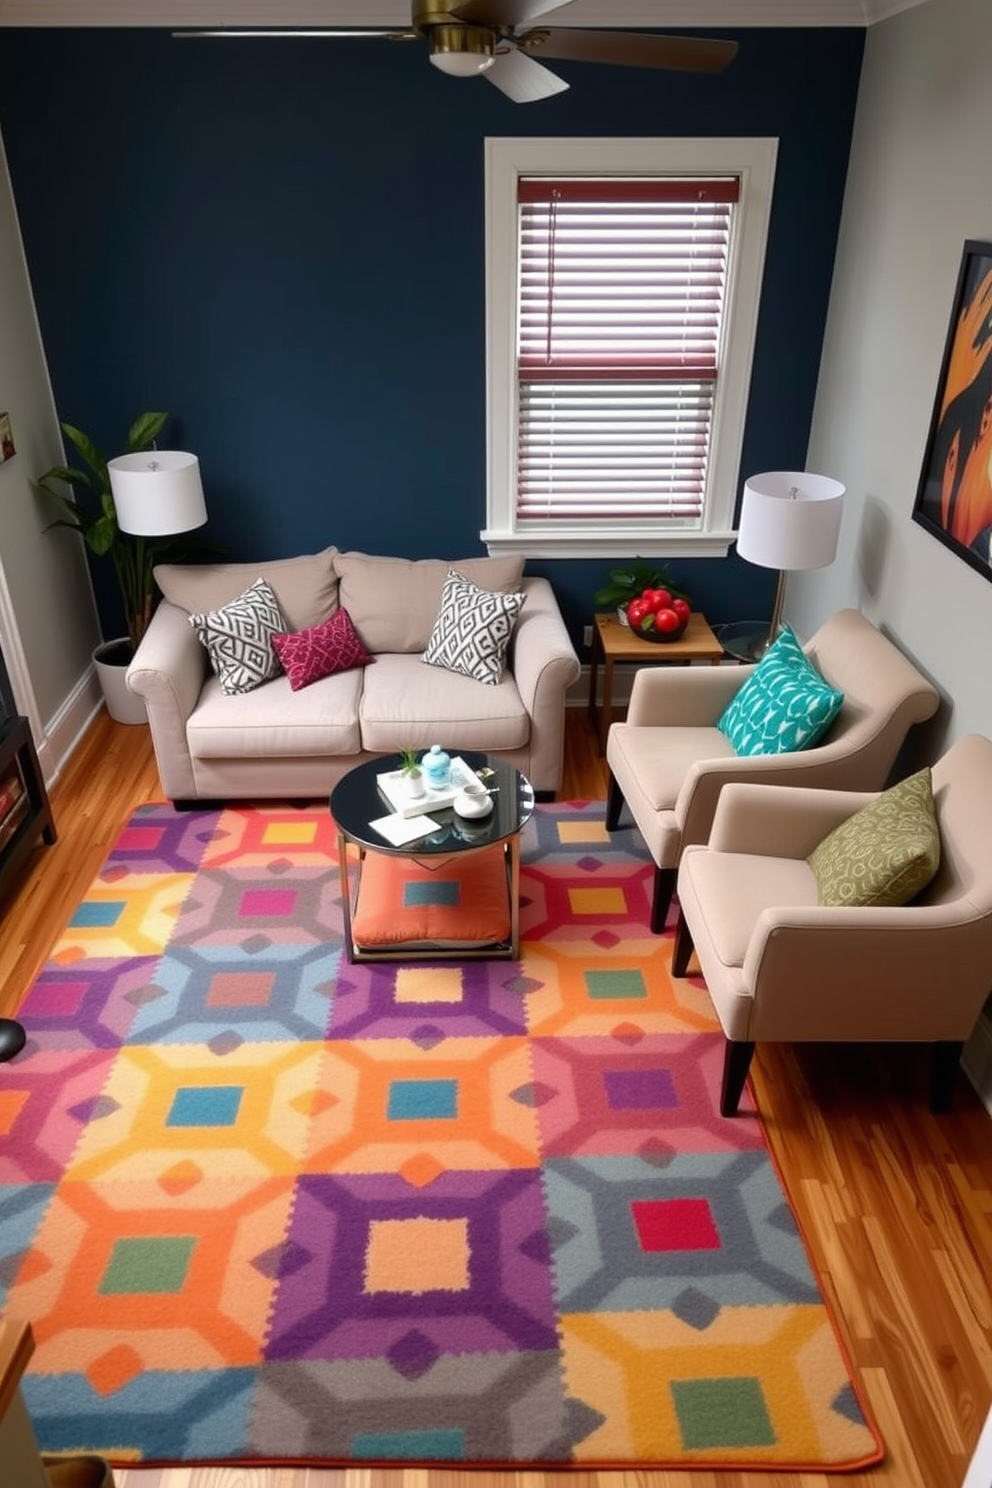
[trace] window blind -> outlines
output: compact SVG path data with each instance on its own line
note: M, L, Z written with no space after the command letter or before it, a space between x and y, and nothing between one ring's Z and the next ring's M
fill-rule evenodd
M545 179L521 177L518 184L519 230L517 519L521 520L654 519L683 526L698 523L702 515L719 355L733 208L738 198L738 179Z

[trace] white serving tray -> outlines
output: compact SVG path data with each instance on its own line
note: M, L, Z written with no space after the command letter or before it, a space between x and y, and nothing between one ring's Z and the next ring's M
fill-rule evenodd
M427 786L423 795L414 798L407 794L402 774L399 770L384 772L376 776L380 791L395 811L405 819L450 806L468 782L482 783L478 775L457 755L451 759L449 784L437 789Z

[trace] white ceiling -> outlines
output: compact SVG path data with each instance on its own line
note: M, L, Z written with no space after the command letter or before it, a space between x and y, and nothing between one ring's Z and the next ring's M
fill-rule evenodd
M410 0L0 0L0 26L283 26L405 26L410 22ZM927 0L574 0L555 16L559 24L643 28L736 28L754 26L866 26Z

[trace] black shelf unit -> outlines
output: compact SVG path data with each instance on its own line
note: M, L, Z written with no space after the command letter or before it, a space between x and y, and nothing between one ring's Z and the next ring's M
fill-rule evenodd
M12 877L35 844L39 832L47 845L53 845L58 839L51 807L27 718L13 714L0 725L0 781L5 780L14 770L20 776L26 807L15 806L22 813L12 831L5 838L3 833L4 821L0 818L0 895L7 889Z

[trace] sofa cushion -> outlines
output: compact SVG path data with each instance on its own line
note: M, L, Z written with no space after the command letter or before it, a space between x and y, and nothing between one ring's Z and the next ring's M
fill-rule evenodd
M222 692L217 678L209 677L185 729L191 755L198 760L312 759L340 755L358 755L361 751L358 716L364 671L356 668L321 680L293 694L287 675L280 675L249 694L230 696Z
M213 670L225 694L238 694L252 691L279 672L280 664L272 645L275 632L285 629L285 621L274 593L266 581L260 577L241 594L227 604L213 610L189 615L189 624L207 650Z
M423 653L433 629L446 576L452 567L488 591L508 593L519 591L524 563L522 554L448 561L431 559L411 560L350 552L335 554L334 565L339 582L339 602L347 609L363 642L370 652Z
M812 909L816 903L816 885L805 860L715 851L699 844L686 849L679 872L679 892L690 909L694 924L706 924L704 933L717 957L726 968L742 968L760 915L767 910ZM703 902L707 907L704 921L698 907ZM742 1003L751 999L740 997Z
M792 630L785 626L719 719L716 725L732 744L738 756L776 755L809 748L822 737L839 712L844 700L844 693L827 683L806 656Z
M424 664L418 655L377 654L375 666L357 674L364 679L360 702L362 747L367 751L384 753L396 751L411 744L426 746L439 739L451 755L464 750L501 751L525 748L530 738L530 720L513 677L508 673L497 687L481 687L469 678Z
M367 665L374 660L362 644L345 609L340 606L330 617L319 625L294 633L278 632L272 637L273 648L289 679L292 691L297 691L335 673Z
M422 659L429 664L441 667L489 685L496 685L502 680L506 653L516 620L524 601L523 594L496 593L482 588L452 569L445 579L439 609Z
M165 599L190 613L215 609L235 598L256 578L265 578L275 594L290 630L298 631L320 623L336 608L338 584L333 562L337 549L331 546L316 554L259 562L192 565L163 564L154 567L154 577Z
M940 863L940 836L932 792L930 768L925 768L895 785L830 832L807 859L817 884L819 904L827 906L861 906L896 907L908 903L934 878Z

